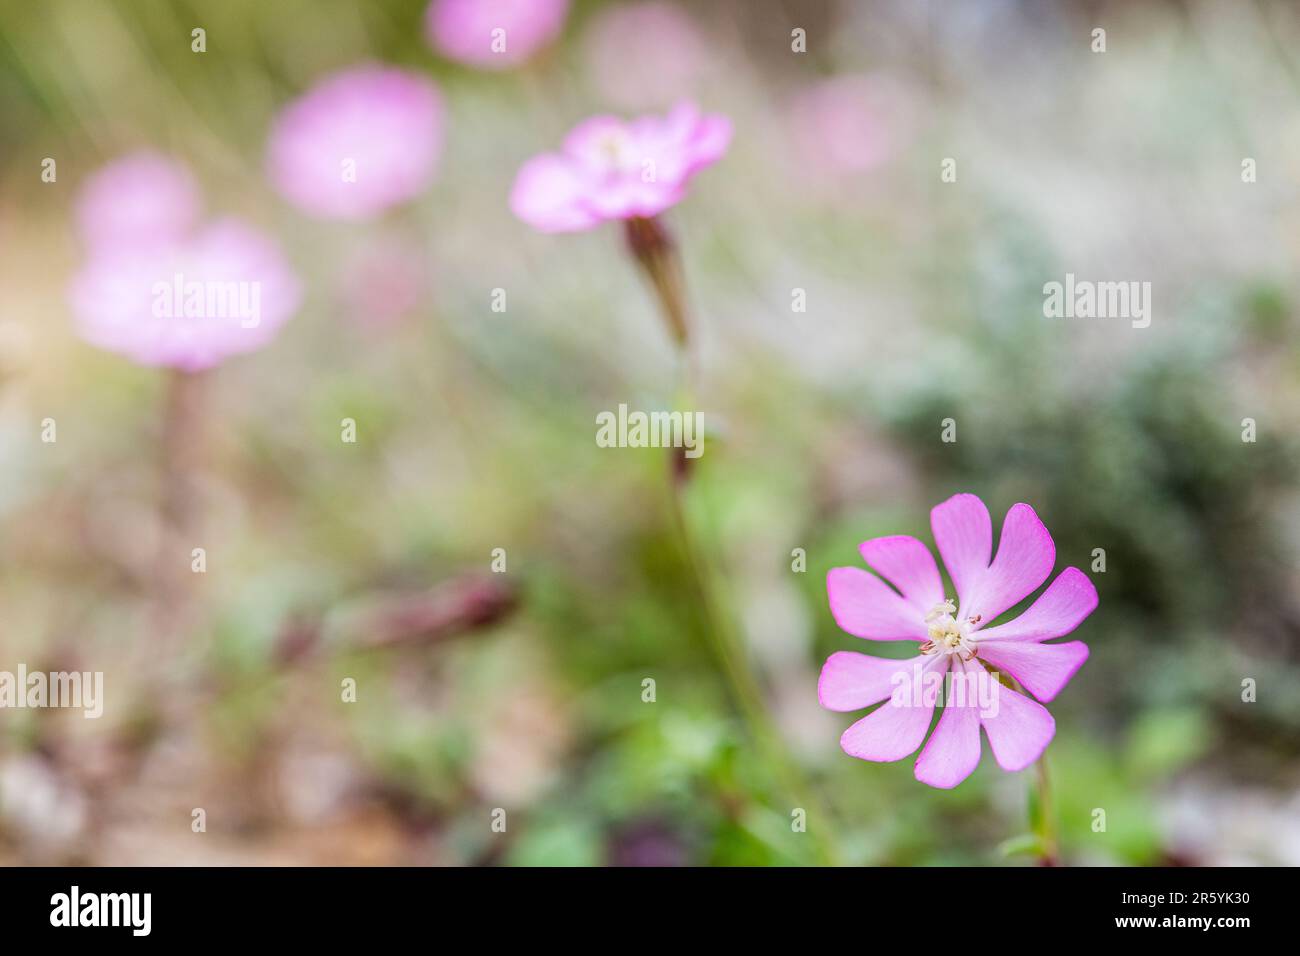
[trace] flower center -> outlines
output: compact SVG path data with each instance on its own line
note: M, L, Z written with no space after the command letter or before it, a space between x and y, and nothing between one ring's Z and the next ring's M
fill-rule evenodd
M927 628L928 640L922 644L920 649L923 654L957 655L962 661L969 661L978 654L978 645L972 638L972 625L978 622L978 618L970 621L956 619L957 608L951 600L946 600L931 609L924 617Z
M598 151L603 161L611 168L618 171L626 171L634 167L634 158L630 152L630 137L623 131L612 131L600 137Z

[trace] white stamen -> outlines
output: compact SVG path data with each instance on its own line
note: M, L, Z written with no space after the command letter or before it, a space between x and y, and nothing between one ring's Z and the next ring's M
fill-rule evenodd
M958 609L950 598L936 605L925 615L928 639L920 647L922 654L936 654L957 655L961 661L970 661L978 654L978 647L971 635L972 626L980 621L978 617L968 621L958 621L955 616Z
M957 609L954 603L951 599L946 599L941 603L936 605L927 612L924 619L927 624L940 618L946 615L951 616L955 615Z

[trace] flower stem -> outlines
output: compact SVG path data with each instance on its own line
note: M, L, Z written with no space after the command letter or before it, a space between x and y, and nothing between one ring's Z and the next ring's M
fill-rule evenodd
M687 498L693 464L679 448L671 448L669 482L672 519L696 587L712 649L759 750L772 767L778 786L791 798L802 801L812 823L811 830L821 863L834 865L838 862L830 815L789 752L766 707L763 692L747 660L746 654L723 596L724 590L715 565L694 529ZM693 382L699 375L688 324L683 273L672 237L657 219L632 219L626 221L626 237L629 250L649 280L677 350L679 362L676 403L684 412L696 403Z
M1038 840L1040 866L1060 866L1057 820L1048 771L1046 755L1042 755L1035 765L1034 797L1031 801L1031 825Z
M193 588L193 575L190 569L190 552L197 544L199 514L198 493L207 374L172 370L165 387L162 436L160 540L155 575L156 627L159 644L155 649L161 660L176 652L182 635L191 623Z
M654 218L633 218L625 220L625 238L630 252L644 273L654 291L674 342L681 351L689 357L689 327L687 323L683 275L672 238L661 222Z
M670 497L674 523L696 585L712 649L759 750L772 767L779 787L789 797L802 802L811 822L810 827L821 863L838 866L839 861L834 842L830 835L832 825L830 813L790 754L767 710L763 693L746 659L746 655L721 596L722 590L710 561L693 530L685 498L686 483L673 466Z

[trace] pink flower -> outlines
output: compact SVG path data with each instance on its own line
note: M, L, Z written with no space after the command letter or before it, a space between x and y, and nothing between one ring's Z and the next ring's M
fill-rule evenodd
M813 167L830 176L846 176L867 172L883 164L898 152L908 135L907 117L912 111L906 93L894 82L884 77L864 75L846 75L824 80L798 94L791 105L789 117L802 168Z
M96 251L71 283L70 299L81 336L94 345L126 356L143 365L166 366L192 372L212 367L230 355L252 351L267 343L297 308L301 289L274 241L235 219L225 219L201 228L198 232L174 242L123 246Z
M321 218L355 220L371 217L420 193L432 179L443 141L443 104L435 85L414 73L377 65L364 65L331 75L283 110L273 126L268 147L269 178L280 193L305 212Z
M730 121L719 115L702 115L694 104L682 103L665 117L645 116L626 122L611 116L596 116L582 122L568 134L559 153L542 154L526 162L518 173L509 201L514 214L545 233L585 230L605 221L655 216L681 200L694 173L718 160L726 152L732 133Z
M199 192L188 169L174 160L155 152L143 151L120 158L93 174L82 187L77 202L78 228L84 243L91 250L174 241L188 232L196 222L201 203Z
M428 294L428 263L419 251L419 244L404 236L392 235L374 239L351 254L340 275L340 297L350 319L372 332L390 328L415 311Z
M658 0L610 6L596 14L584 37L583 43L587 67L593 85L608 102L633 109L665 105L696 90L701 77L716 58L688 15L678 6Z
M1040 701L1052 701L1089 656L1083 642L1044 643L1072 632L1096 607L1099 596L1089 579L1075 567L1066 568L1022 615L995 625L993 620L1037 589L1049 577L1056 558L1052 538L1030 506L1018 503L1007 512L996 557L992 558L992 527L988 510L977 496L959 493L931 511L931 528L958 597L957 605L946 599L938 568L929 550L916 537L896 536L872 539L859 546L864 558L889 584L860 567L836 567L827 574L829 605L837 624L850 634L872 640L914 640L921 654L906 660L889 660L852 652L836 652L826 661L819 679L819 700L829 710L850 711L885 702L846 730L840 744L849 755L872 761L897 761L915 752L930 730L938 684L945 684L945 705L937 726L915 764L915 778L934 787L951 788L963 781L980 761L982 727L1000 767L1019 772L1038 759L1054 735L1055 721L1040 703L1001 684L985 665L1011 676Z
M431 44L447 58L472 66L490 69L504 69L524 62L535 52L555 40L562 30L569 6L568 0L434 0L427 9L425 21L426 34Z

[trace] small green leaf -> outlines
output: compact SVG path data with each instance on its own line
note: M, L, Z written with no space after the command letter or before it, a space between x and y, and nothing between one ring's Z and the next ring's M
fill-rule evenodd
M1043 843L1036 834L1024 834L1009 839L1000 844L999 851L1003 857L1008 857L1024 855L1038 857L1043 856Z

